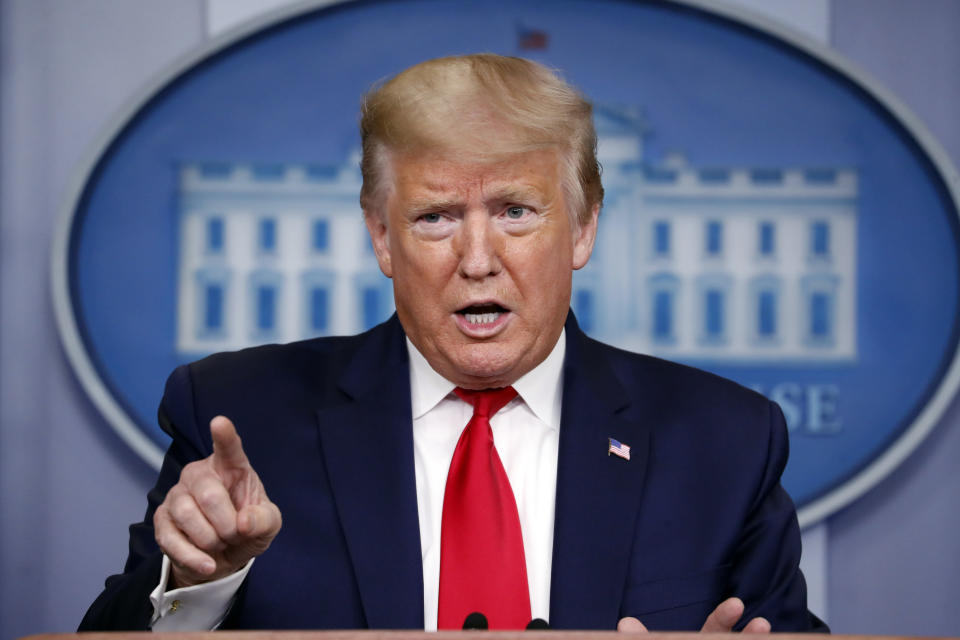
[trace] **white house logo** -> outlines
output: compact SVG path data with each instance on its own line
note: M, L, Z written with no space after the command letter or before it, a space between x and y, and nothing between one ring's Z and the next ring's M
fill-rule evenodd
M349 3L297 14L216 43L151 91L118 125L70 203L54 258L55 301L66 348L82 382L109 421L140 454L156 465L166 440L153 421L165 376L177 365L215 351L363 330L393 312L390 282L380 274L361 221L355 126L358 98L372 82L429 56L485 50L532 56L559 68L597 102L596 119L606 198L597 247L589 266L575 274L572 306L587 333L620 346L698 365L754 387L782 404L791 432L791 460L783 480L809 523L859 495L907 454L933 424L957 386L958 230L955 174L938 149L907 112L867 79L853 77L842 61L798 41L679 3L570 2L562 12L548 2L464 2L439 5L414 1ZM616 40L622 47L587 52L581 43Z
M856 357L856 171L836 168L730 167L692 168L678 155L658 166L643 161L643 122L627 114L599 108L597 122L607 201L604 211L603 250L577 278L572 303L584 330L626 348L670 357L765 362L801 361L811 363L852 362ZM224 162L190 163L181 168L180 192L177 351L189 358L269 341L285 341L356 332L380 322L392 309L392 294L375 261L365 231L360 227L358 155L354 153L332 166L282 164L252 165Z
M176 349L188 359L221 350L236 349L264 342L289 341L317 336L355 333L380 322L393 311L391 283L381 274L362 224L358 201L360 182L357 155L352 155L339 166L295 165L291 164L243 165L232 163L194 163L181 167Z

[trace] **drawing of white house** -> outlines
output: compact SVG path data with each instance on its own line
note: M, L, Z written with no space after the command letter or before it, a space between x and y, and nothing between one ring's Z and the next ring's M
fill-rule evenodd
M632 350L678 358L743 362L784 361L841 362L856 359L856 245L858 188L855 170L824 167L695 167L677 153L655 164L644 158L645 122L629 110L598 109L596 119L606 195L596 251L588 266L574 275L573 307L582 326L593 336ZM315 167L289 164L261 166L232 163L185 164L181 170L177 350L192 355L271 341L288 341L310 336L355 333L385 318L392 310L391 285L380 273L367 238L358 203L360 181L356 153L340 167Z
M311 336L354 333L386 318L393 310L391 283L380 273L366 232L358 202L360 180L356 156L341 167L294 165L244 165L236 163L196 163L181 167L177 339L177 351L184 354L199 354L269 342L285 342Z

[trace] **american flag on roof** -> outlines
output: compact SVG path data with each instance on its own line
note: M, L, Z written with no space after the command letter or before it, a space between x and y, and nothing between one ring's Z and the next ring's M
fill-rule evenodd
M517 30L518 48L521 50L543 50L547 49L549 42L549 35L544 31L537 29L526 27L518 23Z
M608 456L611 454L618 456L626 460L630 460L630 446L624 444L613 438L608 438L609 443L608 448Z

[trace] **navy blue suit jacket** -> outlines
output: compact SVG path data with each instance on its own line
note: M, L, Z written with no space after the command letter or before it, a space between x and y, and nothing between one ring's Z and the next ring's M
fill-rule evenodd
M676 364L615 349L583 335L571 314L568 318L558 465L550 621L553 628L614 629L619 618L633 614L653 630L698 629L712 609L726 597L737 595L746 602L745 620L764 615L777 631L808 630L820 623L807 612L804 580L798 568L800 541L794 506L778 482L787 458L787 433L780 409L758 394L716 376ZM148 594L158 581L161 556L153 539L152 514L185 465L212 453L208 421L220 413L235 421L250 460L285 521L269 550L257 559L223 628L423 628L423 586L413 455L408 363L402 327L395 318L359 336L320 339L216 355L177 369L169 378L160 410L160 424L173 437L143 523L131 526L130 552L124 573L107 579L106 588L85 616L81 629L146 629L151 613ZM630 461L606 453L609 436L631 446Z

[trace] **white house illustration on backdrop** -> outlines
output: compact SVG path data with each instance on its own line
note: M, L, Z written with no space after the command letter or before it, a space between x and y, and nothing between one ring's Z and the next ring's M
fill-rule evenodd
M644 159L644 119L631 110L597 109L596 121L606 194L597 247L589 264L574 277L573 307L582 326L594 336L632 350L678 358L729 361L853 361L856 357L856 251L858 188L855 170L821 167L693 167L677 153L656 164ZM357 152L339 167L291 164L193 163L181 166L179 237L177 351L188 357L265 342L289 341L312 336L355 333L384 319L393 309L391 282L381 275L364 228L358 202L360 183Z

